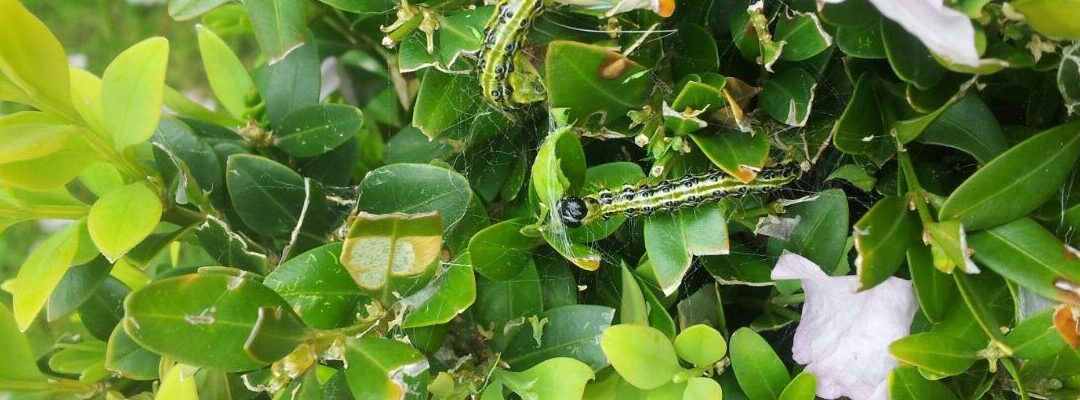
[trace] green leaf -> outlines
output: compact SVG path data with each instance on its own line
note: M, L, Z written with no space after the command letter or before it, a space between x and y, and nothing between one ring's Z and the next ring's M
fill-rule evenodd
M1024 359L1041 359L1051 357L1066 348L1067 344L1058 332L1053 321L1055 309L1047 309L1025 319L1019 323L1006 336L1006 342L1013 351L1013 356Z
M955 299L956 289L948 275L935 268L929 246L912 245L907 251L907 263L912 283L919 303L920 309L930 322L943 322L950 309L956 306Z
M729 248L726 226L722 210L715 204L707 204L699 207L654 215L646 219L644 230L645 248L661 291L666 295L674 294L691 265L692 255L711 255L728 254Z
M345 372L350 390L355 398L362 399L424 399L427 394L426 388L429 377L429 363L423 354L407 344L395 340L379 338L349 338L346 343L345 354L346 363Z
M161 380L161 384L156 394L155 399L166 400L164 399L177 400L198 400L199 396L198 389L192 372L189 372L189 368L183 365L175 364L168 371L163 379Z
M672 59L672 67L675 77L680 77L690 74L716 72L719 67L719 56L716 42L711 32L696 24L688 23L682 25L678 30L674 46L675 50Z
M917 88L925 90L931 88L943 78L946 71L933 58L921 41L909 33L897 23L890 19L882 18L880 27L883 44L887 57L892 68L899 78L912 84Z
M58 188L66 184L76 177L89 165L99 160L97 152L88 145L86 141L78 137L70 137L62 148L43 157L0 164L0 183L32 191L45 191Z
M641 389L654 389L671 382L675 375L682 371L677 358L675 350L667 337L659 331L647 326L622 324L612 326L604 331L600 340L600 346L615 370L628 382Z
M130 291L128 287L116 278L108 276L87 301L79 307L79 316L85 328L95 337L103 341L108 340L112 332L122 319L123 315L123 301Z
M799 222L785 240L769 237L770 254L779 254L786 250L800 255L827 269L839 264L844 253L846 239L848 234L849 212L847 196L841 189L832 189L815 194L816 198L810 201L801 202L788 206L783 216L787 218L799 218Z
M233 117L244 118L247 112L247 100L255 90L255 85L246 68L224 41L219 38L214 32L202 25L196 25L199 50L202 57L202 63L212 90L219 102Z
M151 141L166 154L159 158L155 152L155 159L165 178L169 178L167 171L174 169L182 169L176 166L179 161L187 166L196 182L186 182L186 185L197 184L198 188L205 192L209 192L220 188L223 178L221 163L206 139L198 137L188 124L180 120L170 117L163 117ZM185 180L180 176L185 173L178 170L173 178L181 181ZM177 191L184 189L178 185Z
M105 358L105 368L110 371L116 372L125 378L145 381L159 379L159 374L158 368L161 362L160 356L140 346L127 335L122 325L117 325L109 338Z
M993 227L1016 219L1034 210L1052 196L1066 179L1080 153L1080 123L1071 123L1044 131L1020 143L989 162L963 182L949 197L941 207L939 214L940 220L959 219L967 230L978 230Z
M267 119L272 127L278 127L284 117L295 110L318 103L320 98L321 84L320 58L314 41L307 41L304 45L289 53L283 60L256 70L255 74L256 84L266 106Z
M755 332L745 327L739 329L732 334L730 342L730 360L740 387L750 400L766 400L779 398L791 380L786 368L765 339Z
M1080 24L1075 23L1080 19L1080 1L1074 0L1019 0L1010 4L1023 15L1030 26L1041 33L1053 37L1065 39L1080 39Z
M325 207L321 188L309 179L305 179L289 168L266 158L245 154L237 154L229 157L226 169L226 182L229 195L236 210L244 224L258 233L280 239L288 237L299 225L318 224L321 217L321 210Z
M495 8L491 6L468 8L439 18L439 29L434 32L434 53L428 53L426 36L423 32L417 31L402 40L398 54L398 61L402 72L410 72L433 66L440 71L450 73L467 71L467 67L458 62L462 54L477 52L481 49L485 24L490 18Z
M864 74L858 79L853 93L842 115L835 123L832 133L834 144L838 150L850 154L870 155L874 160L887 159L895 150L895 144L883 125L882 117L883 113L875 78L868 74Z
M283 59L291 52L303 44L307 29L306 2L302 0L248 0L243 3L250 17L256 39L268 60L268 64L273 64Z
M690 137L712 163L730 175L744 182L751 182L767 161L770 144L768 135L763 132L742 132L734 130L722 130L713 134L691 134Z
M125 317L122 323L127 334L140 345L158 354L190 365L234 372L255 369L287 355L307 335L306 328L287 302L274 292L242 271L222 272L217 271L172 277L153 282L131 293L124 302ZM260 345L258 353L249 350L250 345L263 343L270 338L277 345L271 349Z
M759 104L766 113L776 120L790 126L799 127L805 126L809 118L815 91L817 83L812 75L802 68L793 67L784 69L778 73L769 77L764 81Z
M937 377L946 377L960 374L967 370L979 357L975 354L979 349L962 340L942 334L929 332L911 335L894 341L889 347L889 353L899 361L919 368L933 374Z
M109 260L114 262L123 256L153 232L162 215L162 204L156 193L146 183L135 183L110 192L98 200L91 209L87 221L88 229L93 242Z
M713 328L703 324L697 324L684 329L676 336L673 342L676 351L680 358L698 367L706 368L719 361L727 352L727 344L722 335Z
M170 0L168 3L168 13L171 18L178 21L184 21L196 18L205 13L216 8L229 0Z
M71 99L68 60L61 44L45 25L16 0L2 0L0 4L0 36L5 38L0 45L0 81L7 80L36 107L60 116L71 117L75 115Z
M974 251L974 257L978 263L994 271L1007 279L1036 292L1045 297L1073 304L1080 304L1080 297L1069 289L1080 283L1080 263L1055 236L1030 218L1022 218L993 229L973 234L968 238L970 246Z
M56 321L77 309L93 295L101 284L109 275L111 264L103 257L96 257L91 261L85 264L70 267L56 287L48 301L47 316L49 322Z
M90 130L101 135L105 133L104 122L101 105L101 81L99 77L85 70L72 67L70 70L72 102L77 113L87 125Z
M33 159L46 156L55 152L64 147L70 136L80 134L85 134L85 131L52 115L35 111L26 111L12 114L0 118L0 136L4 141L4 146L0 147L0 164Z
M335 242L305 252L281 264L265 277L263 284L277 292L285 299L308 326L319 329L330 329L338 327L344 322L353 320L355 307L366 298L339 260L342 244Z
M531 170L532 188L541 203L541 221L546 213L548 229L544 229L541 233L547 243L564 257L580 268L591 271L599 268L601 256L595 249L565 240L566 227L557 216L553 215L553 209L566 193L575 193L583 184L587 172L584 153L579 139L568 126L549 135L539 149Z
M412 310L406 314L402 324L403 328L415 328L443 324L448 322L472 306L476 298L476 282L473 268L468 265L468 259L463 256L458 258L455 262L447 264L447 268L432 281L429 288L421 291L403 300Z
M11 311L4 304L0 304L0 342L5 343L5 362L0 364L0 381L4 381L1 385L11 382L22 382L45 381L46 377L40 372L36 364L36 357L33 352L27 337L21 332Z
M795 376L780 395L778 400L811 400L815 399L815 395L817 384L817 379L812 373L805 371Z
M585 363L594 371L600 371L609 364L599 343L601 336L611 324L615 310L609 307L594 305L569 305L548 310L536 316L537 323L526 324L526 328L516 334L502 355L502 360L509 364L512 369L521 370L530 368L554 357L569 357Z
M104 116L104 127L119 150L149 140L158 124L162 109L164 92L164 82L169 52L169 43L165 38L157 37L144 40L130 47L115 58L105 70L102 79L102 112Z
M687 379L685 391L682 395L682 399L723 399L723 391L721 385L711 378L697 377Z
M478 273L491 280L504 280L520 274L521 268L531 260L533 249L541 243L541 238L523 236L520 231L525 225L526 219L515 219L494 224L473 235L469 242L469 252L472 256L472 264Z
M581 398L587 382L594 378L593 372L586 364L570 358L558 357L546 360L528 370L520 372L511 372L503 370L497 370L498 379L508 388L524 399L547 400L553 400Z
M375 215L361 212L352 216L353 221L341 251L341 263L361 289L373 298L389 305L394 299L394 293L405 296L422 288L431 278L438 264L442 249L442 227L438 212L418 214L393 214Z
M543 301L538 273L534 264L530 261L522 270L520 274L509 280L491 281L486 279L481 276L477 277L477 296L473 311L478 324L485 330L494 332L498 341L499 339L504 346L506 338L501 335L511 336L514 331L508 323L514 319L541 314L543 307ZM500 342L496 342L492 347L499 348Z
M888 376L888 395L890 399L901 400L938 399L945 400L956 400L957 398L948 388L944 383L925 379L916 368L909 366L902 365L895 368Z
M349 105L331 104L319 104L298 109L286 115L275 131L275 145L294 157L312 157L323 154L343 144L351 138L355 137L363 122L363 115L359 109Z
M401 213L411 214L437 211L442 219L442 226L446 228L454 226L465 214L471 194L468 181L462 176L454 171L427 164L392 164L374 170L367 174L360 184L358 198L359 210L374 214Z
M812 13L802 13L797 11L789 14L782 13L778 14L775 31L775 40L786 42L782 52L780 58L787 61L802 61L810 58L822 52L832 44L832 38L824 29L816 14Z
M858 255L855 264L861 285L859 290L865 290L873 287L889 278L899 267L904 260L907 249L919 242L920 225L917 215L909 209L908 201L900 197L885 197L877 202L853 227L853 234Z
M649 325L649 309L643 294L643 290L635 276L624 263L620 263L621 289L619 292L620 296L619 321L622 324L633 324L647 326Z
M1003 152L1008 149L1004 134L994 115L991 111L979 97L969 93L950 106L933 122L928 126L918 138L918 142L955 148L970 154L981 164L985 164Z
M476 136L504 131L509 124L505 116L488 106L481 95L479 82L473 74L448 74L437 71L429 71L425 74L415 101L412 125L419 129L430 139L443 137L476 139Z
M19 329L24 332L30 327L38 313L45 305L54 289L62 279L78 249L82 222L80 221L68 225L44 240L30 253L20 267L11 289L14 317Z
M546 74L545 81L551 108L569 108L567 117L571 120L581 120L599 112L609 121L622 117L628 110L640 108L645 102L651 80L642 74L646 68L617 53L603 47L570 41L553 41L548 46L545 65Z
M887 55L878 22L882 19L872 7L869 15L865 13L859 17L868 22L860 25L842 26L836 30L836 46L849 56L866 59L886 59Z

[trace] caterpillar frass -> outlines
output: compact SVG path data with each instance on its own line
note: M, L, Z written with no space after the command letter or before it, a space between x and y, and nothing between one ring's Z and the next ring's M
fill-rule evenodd
M496 4L494 13L485 26L482 48L478 60L479 77L484 98L491 104L500 109L515 109L515 96L515 86L510 77L518 66L515 58L524 44L529 31L536 18L544 11L544 0L501 0Z
M650 184L627 185L617 190L604 189L592 194L581 197L568 196L557 202L555 210L562 223L570 227L578 227L597 220L605 220L620 214L633 217L693 207L710 202L715 202L728 197L738 197L775 190L797 179L802 172L796 163L762 170L752 182L745 183L719 170L713 170L708 172Z

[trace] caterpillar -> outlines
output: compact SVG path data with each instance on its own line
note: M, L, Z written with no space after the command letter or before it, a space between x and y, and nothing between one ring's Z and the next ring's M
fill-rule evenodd
M528 32L536 18L540 16L544 10L544 0L500 0L495 7L495 11L485 26L482 48L478 60L479 78L484 98L491 104L500 109L514 109L514 87L510 78L515 70L515 57L519 49L524 45Z
M726 197L738 197L774 190L795 180L802 174L797 164L792 164L762 170L752 182L744 183L720 170L712 170L708 172L650 184L626 185L617 190L603 189L593 194L580 197L566 196L556 204L555 211L563 224L570 227L578 227L598 219L605 220L620 214L634 217L698 206L705 203L718 201Z

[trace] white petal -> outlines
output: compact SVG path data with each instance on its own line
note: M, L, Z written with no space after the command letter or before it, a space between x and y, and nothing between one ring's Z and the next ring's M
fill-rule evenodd
M941 0L870 0L884 16L895 21L919 39L932 52L953 63L974 67L979 65L979 58L975 45L975 32L970 19L962 13L945 6Z
M811 261L797 254L785 253L780 258L772 273L772 279L801 279L806 297L802 312L802 319L794 335L792 352L793 358L818 378L817 396L830 400L844 395L854 400L885 399L887 375L897 363L888 353L887 347L892 341L908 335L910 325L917 307L910 282L899 278L891 278L869 290L856 293L859 284L857 276L830 277Z

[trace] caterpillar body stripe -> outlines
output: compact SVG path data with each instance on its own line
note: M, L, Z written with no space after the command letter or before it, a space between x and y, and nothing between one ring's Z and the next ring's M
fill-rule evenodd
M514 70L515 57L524 44L528 33L533 23L544 10L544 0L502 0L496 3L495 11L486 24L481 52L478 58L478 68L480 72L480 82L484 98L495 107L502 109L516 109L512 99L513 89L509 82L509 76Z
M556 206L556 212L560 220L567 226L576 227L601 219L605 220L620 214L632 217L674 211L680 208L688 208L730 197L738 197L775 190L797 179L801 174L801 169L795 164L788 164L784 166L762 170L752 182L745 183L718 170L650 184L626 185L619 189L604 189L592 194L581 197L565 196Z

